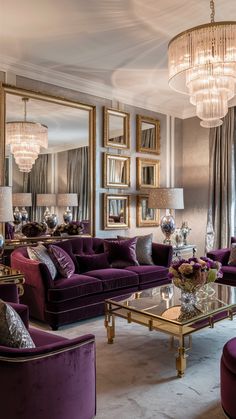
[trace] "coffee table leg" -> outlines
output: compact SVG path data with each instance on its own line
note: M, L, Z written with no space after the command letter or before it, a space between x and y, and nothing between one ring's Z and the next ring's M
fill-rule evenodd
M182 335L179 339L178 355L176 359L176 364L177 374L180 378L184 376L184 374L186 367L186 350L185 345L184 338Z
M108 303L106 306L105 322L105 326L107 330L107 333L108 343L111 344L113 343L113 340L115 336L115 316L109 312L111 308Z

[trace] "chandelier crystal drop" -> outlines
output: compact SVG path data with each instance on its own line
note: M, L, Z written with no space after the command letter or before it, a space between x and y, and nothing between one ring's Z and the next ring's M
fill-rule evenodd
M18 166L21 172L31 172L32 167L39 155L41 147L46 148L48 147L48 130L47 126L35 122L31 122L26 120L26 104L29 98L22 98L24 105L24 121L18 121L8 122L6 125L6 144L10 146L10 150L13 155Z
M228 101L233 98L236 92L236 22L232 21L214 22L214 16L215 12L214 5L214 1L210 0L211 16L211 23L198 26L185 31L179 34L171 40L168 47L169 67L169 85L173 90L190 95L190 103L196 106L196 114L201 120L201 126L209 128L219 126L223 123L222 118L228 113Z

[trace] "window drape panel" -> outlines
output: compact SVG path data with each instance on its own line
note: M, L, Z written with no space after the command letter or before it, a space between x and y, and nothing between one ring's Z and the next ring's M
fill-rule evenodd
M235 180L234 172L235 168L234 159L234 108L229 108L228 113L224 119L223 125L219 127L210 129L209 142L210 161L209 170L209 197L206 240L206 251L213 249L228 247L230 242L230 238L234 230L234 211L233 209L235 197Z
M78 193L78 207L72 209L73 219L78 220L89 220L89 194L90 196L89 189L90 182L89 179L89 147L81 147L81 148L70 150L68 151L67 172L67 188L69 193Z
M49 154L43 154L38 157L35 162L32 169L30 173L24 173L23 178L23 192L32 192L32 207L28 208L29 218L30 221L42 221L45 208L36 206L36 194L43 193L48 193L48 168Z

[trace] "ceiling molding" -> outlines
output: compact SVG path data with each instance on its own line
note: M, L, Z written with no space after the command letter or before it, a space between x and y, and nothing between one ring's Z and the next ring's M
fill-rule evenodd
M184 110L176 111L176 108L172 108L168 106L158 106L154 103L147 103L147 98L138 97L132 98L130 93L121 89L113 88L104 84L74 76L51 69L47 69L44 67L21 61L22 62L17 62L14 58L0 55L0 71L8 72L35 80L47 83L74 90L79 92L112 100L118 100L126 104L153 111L159 113L173 116L178 118L183 119L195 116L194 107L192 112L189 110Z

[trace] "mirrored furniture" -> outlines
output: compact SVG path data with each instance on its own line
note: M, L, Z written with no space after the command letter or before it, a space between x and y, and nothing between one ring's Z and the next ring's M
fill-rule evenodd
M128 188L130 185L130 157L121 155L116 155L104 153L104 188Z
M136 148L138 152L160 155L160 121L156 119L149 117L138 115L136 117Z
M129 228L130 222L129 217L130 219L130 199L129 195L104 194L104 230L115 229L125 229Z
M160 161L152 159L138 158L136 159L137 183L137 189L146 188L156 188L159 186L160 182Z
M137 227L155 227L159 226L160 218L160 211L156 209L154 209L148 208L148 195L138 195L136 198L136 207Z
M130 145L130 114L128 113L117 110L105 107L103 108L104 112L104 147L111 147L121 149L129 149Z
M29 173L20 172L9 147L5 147L6 141L4 135L4 130L1 130L0 139L0 181L8 183L12 188L14 193L32 193L32 206L29 210L29 220L40 222L43 215L43 208L37 207L36 200L36 194L57 194L76 193L79 198L78 206L73 211L73 220L77 221L86 220L89 227L89 234L94 235L95 224L94 185L94 171L95 131L95 106L83 104L78 102L23 89L2 85L0 91L2 107L1 112L1 120L6 123L22 119L22 98L26 97L30 99L28 103L27 112L28 118L37 123L43 124L48 127L48 147L42 150ZM59 223L63 221L63 209L59 209L58 213Z

